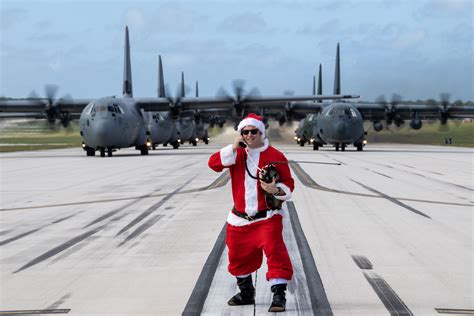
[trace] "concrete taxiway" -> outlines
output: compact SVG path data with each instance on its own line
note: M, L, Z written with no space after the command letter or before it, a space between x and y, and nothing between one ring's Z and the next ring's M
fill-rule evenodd
M237 291L234 280L226 271L227 260L224 239L224 226L227 213L232 205L228 173L217 174L206 166L209 155L230 141L232 132L228 131L206 146L184 146L178 150L162 147L146 156L140 156L136 150L121 150L112 157L86 157L82 149L70 149L0 154L0 313L66 313L76 315L106 314L113 315L265 315L272 299L265 277L265 264L254 274L257 290L256 306L228 307L225 301ZM285 206L284 235L296 273L289 285L286 315L431 315L474 313L474 261L473 218L474 206L473 149L407 145L368 145L362 153L349 148L345 153L328 148L317 151L288 142L274 141L288 158L295 161L291 166L296 185L292 201ZM314 164L318 161L342 163L338 166Z

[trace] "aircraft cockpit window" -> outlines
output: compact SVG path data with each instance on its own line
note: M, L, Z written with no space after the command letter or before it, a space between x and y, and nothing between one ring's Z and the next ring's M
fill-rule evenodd
M91 114L92 110L94 109L94 113L95 111L94 106L95 108L95 106L92 102L92 105L91 103L85 111L85 114Z
M108 111L114 113L116 112L114 107L112 106L108 106Z
M357 114L354 109L351 108L350 110L353 117L356 118L357 116Z
M108 109L107 105L99 105L98 110L98 112L107 112L108 110Z
M326 116L334 116L335 114L335 110L334 109L330 109L327 113Z
M348 118L352 118L352 116L351 112L349 108L345 108L347 109L344 109L344 115Z
M308 116L308 120L311 121L313 120L314 114L309 114Z
M113 104L113 110L112 112L120 113L123 114L124 112L122 108L118 105L117 104Z

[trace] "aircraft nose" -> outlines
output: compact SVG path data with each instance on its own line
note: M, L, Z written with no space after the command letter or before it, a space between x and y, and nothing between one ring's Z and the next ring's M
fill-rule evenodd
M97 141L97 145L100 147L108 147L113 146L114 142L115 135L117 135L117 134L112 123L107 120L101 120L96 123L95 129L95 133Z
M335 126L335 130L338 135L345 135L347 130L347 127L345 123L343 122L337 122Z

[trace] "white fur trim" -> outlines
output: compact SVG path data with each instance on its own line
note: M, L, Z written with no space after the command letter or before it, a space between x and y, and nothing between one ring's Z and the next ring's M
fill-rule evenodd
M290 199L292 195L290 188L283 183L277 183L276 186L277 187L281 188L285 193L285 195L277 196L276 194L274 197L279 200L285 201Z
M279 284L287 284L288 282L288 280L287 279L279 278L272 278L269 280L270 286L271 286Z
M245 172L245 179L244 183L245 191L245 211L248 215L253 216L257 213L258 209L258 181L250 176L248 172ZM260 155L260 151L254 150L248 150L247 153L247 159L246 161L248 170L253 176L257 176L258 172L258 166Z
M236 160L236 151L235 153L232 147L234 146L232 145L228 145L220 150L220 154L221 162L223 166L230 166L234 164L235 164Z
M243 128L247 126L254 126L261 132L262 136L262 138L265 138L265 126L263 122L254 118L244 118L239 124L237 129L239 133L240 133Z

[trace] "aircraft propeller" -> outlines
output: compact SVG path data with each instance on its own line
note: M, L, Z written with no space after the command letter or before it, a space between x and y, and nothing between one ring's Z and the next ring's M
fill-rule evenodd
M217 96L227 98L228 100L233 102L234 108L234 116L239 119L243 118L245 114L245 110L247 109L246 102L249 99L255 96L259 96L260 94L258 89L254 87L250 91L246 92L245 87L245 81L241 79L237 79L232 82L233 90L233 95L229 94L222 86L217 92Z
M57 85L49 84L45 86L45 94L46 98L39 98L35 91L32 91L29 95L30 102L34 104L44 106L45 110L46 117L48 122L51 126L55 124L57 118L61 123L64 127L68 127L69 124L72 118L67 111L62 111L60 105L60 100L71 99L73 98L68 94L58 99L55 98L58 90L59 89Z
M385 108L385 117L386 125L388 126L392 124L392 123L399 127L404 124L404 120L398 115L397 110L397 106L401 101L402 100L401 96L397 94L393 94L390 103L388 103L383 95L379 96L376 100L376 102Z

